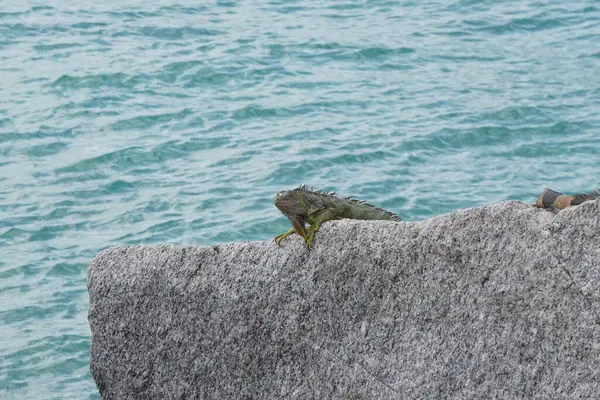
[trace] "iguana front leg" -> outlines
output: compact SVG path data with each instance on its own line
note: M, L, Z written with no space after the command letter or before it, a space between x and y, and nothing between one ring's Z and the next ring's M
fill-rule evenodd
M286 215L292 224L292 228L286 232L275 237L274 240L277 245L285 238L295 232L304 239L306 236L305 220L300 217L294 214Z
M339 219L336 213L336 210L332 209L327 209L320 212L315 216L313 216L313 220L308 229L307 228L307 233L304 239L308 248L312 248L312 244L314 237L315 233L319 230L321 224L328 221L333 220Z
M288 236L294 233L295 233L295 228L291 227L293 228L290 229L286 232L282 234L278 235L274 238L274 241L278 246L282 240Z

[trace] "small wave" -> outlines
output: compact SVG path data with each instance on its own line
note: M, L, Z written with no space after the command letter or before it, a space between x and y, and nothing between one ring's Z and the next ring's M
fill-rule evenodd
M202 28L194 28L189 26L185 26L180 28L168 28L147 26L138 29L137 31L140 35L162 40L180 40L186 37L193 37L216 36L222 33L221 31Z
M182 111L175 113L169 113L149 115L143 115L123 120L120 120L113 124L110 128L116 131L127 130L143 130L151 128L159 124L163 124L175 121L181 120L192 114L192 111L188 109L183 109Z
M240 109L236 110L232 113L232 117L236 120L244 120L254 118L266 118L280 116L289 116L293 114L290 110L283 108L264 108L257 105L251 104Z
M298 89L322 89L330 87L335 87L336 85L335 83L328 81L314 81L301 80L297 81L291 81L283 82L277 86L283 88Z
M117 194L129 192L135 190L136 186L135 184L122 180L117 180L101 187L108 195L113 194Z
M371 48L360 49L356 54L358 58L365 59L373 59L390 56L411 54L415 52L414 48L404 47L396 48L370 47Z
M481 114L465 119L460 122L479 122L483 121L487 124L501 124L505 126L529 124L529 125L540 124L546 124L551 123L555 120L543 110L539 107L517 106L511 106Z
M130 233L122 236L114 240L115 243L137 244L146 243L168 242L181 236L187 228L184 220L180 219L174 219L162 223L156 224L139 233Z
M29 147L26 152L30 157L41 157L54 155L59 153L68 147L68 144L63 142L54 142L42 145L37 145Z
M38 44L34 45L34 49L38 52L51 52L49 51L68 49L80 47L85 47L86 45L87 44L79 43L60 43L50 44L40 43L42 44Z
M33 13L40 11L52 11L56 10L53 7L49 6L33 6L28 10L9 12L0 12L0 19L5 18L12 18L24 16Z
M61 262L56 264L46 273L45 277L71 277L79 275L83 273L87 270L88 265L84 263L75 263Z
M208 11L209 7L201 5L197 5L193 7L189 7L183 6L179 4L175 4L173 5L160 7L159 10L162 13L174 13L180 15L189 15L200 14Z
M232 168L237 165L247 163L254 157L250 156L237 156L235 157L229 157L208 165L208 168L210 168L227 167Z
M8 241L12 241L17 240L21 238L23 239L28 236L29 236L31 232L20 228L11 228L4 232L5 233L0 234L0 239L3 239Z
M407 139L400 144L396 150L401 153L405 153L422 150L429 151L433 150L437 151L452 150L482 146L492 147L497 145L510 143L513 139L524 136L520 130L512 130L504 127L484 126L472 129L464 130L445 128L427 135L415 137Z
M348 169L351 166L359 166L364 169L367 164L378 163L383 163L387 160L397 157L397 153L391 151L375 150L350 151L334 156L305 157L299 160L280 163L273 172L267 176L266 181L273 185L281 185L286 184L290 181L305 182L309 182L316 176L328 175L328 171L343 166Z
M189 70L189 69L204 65L204 62L199 60L189 60L187 61L182 61L172 62L167 64L163 67L163 71L169 74L174 74L178 75L183 73Z
M55 8L51 6L43 5L39 5L41 6L33 6L31 9L31 11L37 12L38 11L51 11L55 10Z
M88 171L82 171L76 174L60 176L52 183L58 185L64 185L75 184L79 182L89 182L108 179L110 177L105 173L94 170Z
M9 12L0 12L0 19L7 18L5 19L13 18L21 16L26 15L29 13L29 10L25 11Z
M530 18L515 18L506 23L493 25L490 21L470 20L464 21L465 24L473 26L472 30L479 32L484 32L499 35L517 32L536 32L549 29L553 29L564 25L563 21L553 18L546 18L544 14L539 14Z
M598 52L597 52L589 54L589 57L593 58L597 58L600 59L600 51Z
M72 28L77 29L81 29L86 30L92 28L109 26L111 24L104 22L91 22L87 21L85 22L81 22L70 25L71 27Z
M111 11L106 13L106 15L120 21L125 20L131 20L148 18L161 16L161 14L157 12L143 11L130 10L126 11L122 11L118 12Z
M36 139L55 138L72 138L75 136L74 129L71 128L67 129L57 129L49 126L43 125L38 128L38 131L21 133L13 132L7 133L0 135L0 143L15 141Z
M82 223L68 224L63 224L51 226L45 226L31 233L31 236L29 237L29 241L34 242L44 241L48 241L58 237L63 233L72 230L79 230L85 227L88 222L80 222Z
M285 5L281 6L276 6L276 11L283 14L288 14L307 10L307 7L303 6L295 5Z
M95 74L78 77L79 76L62 75L51 84L52 87L66 89L80 89L84 88L95 89L103 87L108 88L112 88L133 89L137 85L144 81L148 81L148 77L139 75L131 75L121 72L116 73L102 74Z
M93 172L97 169L106 168L119 171L127 171L147 165L158 165L167 160L181 158L197 151L206 150L210 150L224 145L229 142L229 138L225 137L217 138L204 138L200 139L196 138L185 142L173 141L164 143L147 150L143 147L137 146L133 146L122 149L84 160L78 162L69 166L55 169L55 173L60 174L70 173Z
M207 68L209 67L200 69L197 73L192 74L183 76L182 79L185 89L201 87L205 87L211 85L216 85L218 86L223 85L233 78L234 75L230 73L224 72L214 68Z
M56 314L64 311L65 308L57 305L53 306L40 306L37 305L33 306L23 306L0 312L0 321L4 324L13 324L21 322L45 319Z
M160 199L154 198L156 199L152 199L144 208L143 211L146 212L150 213L157 212L162 212L167 211L170 207L170 203L166 201L164 201Z
M360 2L359 3L349 2L339 2L342 4L338 4L330 5L326 7L327 9L336 10L346 10L361 9L365 8L365 5Z
M597 128L593 126L593 125L583 121L559 121L546 128L541 130L541 131L553 136L566 137L575 134L579 133L583 133L589 130Z

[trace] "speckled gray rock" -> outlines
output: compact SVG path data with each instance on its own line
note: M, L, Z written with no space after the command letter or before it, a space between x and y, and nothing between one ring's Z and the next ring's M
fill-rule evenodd
M313 251L306 250L297 235L285 240L279 248L269 241L208 247L150 246L118 247L102 251L91 265L88 275L90 300L89 320L92 332L91 371L104 399L156 399L179 398L218 399L285 399L542 398L555 399L598 398L600 394L600 204L598 200L554 214L515 201L480 208L463 210L419 223L346 220L326 223L316 237Z

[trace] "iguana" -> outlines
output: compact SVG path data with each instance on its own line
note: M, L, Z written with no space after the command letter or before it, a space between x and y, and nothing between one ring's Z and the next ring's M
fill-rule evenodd
M292 225L291 229L284 233L279 235L274 238L275 243L279 245L282 240L291 234L296 233L303 238L308 248L311 248L315 233L319 230L321 224L327 221L344 219L401 221L400 217L393 213L381 209L362 201L351 198L338 197L332 192L316 190L303 185L295 189L279 192L274 199L275 206L288 218Z
M539 196L535 205L540 208L555 209L564 209L570 206L580 205L583 202L600 198L600 189L587 193L576 194L572 196L561 193L547 188Z

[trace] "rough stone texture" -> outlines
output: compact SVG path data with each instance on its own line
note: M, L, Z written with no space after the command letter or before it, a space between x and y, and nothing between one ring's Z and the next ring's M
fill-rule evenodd
M419 223L370 222L346 220L326 223L317 235L312 252L305 249L297 235L285 240L280 248L270 242L253 242L210 247L150 246L118 247L100 252L89 269L90 321L92 332L91 370L103 398L309 399L513 398L598 398L600 394L600 201L594 201L555 214L517 202L506 202L481 208L463 210Z

